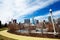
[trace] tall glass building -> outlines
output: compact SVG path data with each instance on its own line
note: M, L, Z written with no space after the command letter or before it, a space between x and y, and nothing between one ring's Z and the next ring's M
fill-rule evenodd
M34 24L35 26L35 21L33 16L32 20L32 24Z

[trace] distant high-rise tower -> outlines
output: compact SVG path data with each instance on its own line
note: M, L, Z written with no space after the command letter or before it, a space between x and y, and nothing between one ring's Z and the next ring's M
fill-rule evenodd
M13 23L17 23L17 20L15 19L14 18Z
M51 19L51 15L50 17L49 15L48 20L51 24L52 23Z
M30 23L30 19L25 19L24 22L25 23L29 24Z
M33 16L32 20L32 24L35 24L35 21Z
M39 24L39 20L35 20L35 23L38 24Z
M60 24L60 18L58 18L57 21L58 24Z
M49 22L52 23L51 16L49 16L48 19ZM55 19L53 19L54 24L55 23Z
M46 24L45 20L43 20L43 28L47 28L45 26Z

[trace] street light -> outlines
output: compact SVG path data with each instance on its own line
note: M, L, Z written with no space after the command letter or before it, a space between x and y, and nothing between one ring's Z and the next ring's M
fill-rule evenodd
M51 20L53 25L54 35L56 35L55 25L54 24L52 14L52 9L48 10L50 11Z

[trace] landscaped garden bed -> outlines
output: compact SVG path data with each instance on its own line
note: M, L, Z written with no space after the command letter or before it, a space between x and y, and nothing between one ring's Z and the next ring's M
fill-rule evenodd
M7 31L10 33L18 35L26 36L37 37L48 38L55 38L60 39L60 34L56 35L50 34L46 34L34 33L26 33L28 34L24 33L23 34L19 32L13 32L9 31L11 32Z

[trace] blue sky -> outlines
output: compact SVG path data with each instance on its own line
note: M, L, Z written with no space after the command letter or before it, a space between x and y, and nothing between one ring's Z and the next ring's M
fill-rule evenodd
M56 20L59 16L60 18L60 0L0 0L0 21L1 19L2 23L5 23L11 21L11 19L17 19L18 22L23 22L25 18L26 19L27 18L32 19L32 17L33 17L38 20L41 21L45 19L46 20L47 20L49 15L50 15L49 12L50 7L53 11L53 15Z
M33 15L36 16L41 16L42 14L42 16L48 13L50 8L54 11L52 12L60 10L60 1L59 1L46 7L41 9L39 9L33 12L33 13L26 16L27 18L31 17L33 17ZM28 17L28 16L29 16L30 17Z

